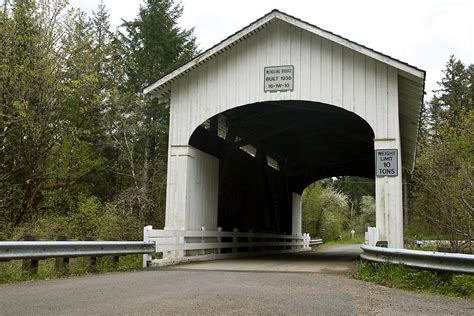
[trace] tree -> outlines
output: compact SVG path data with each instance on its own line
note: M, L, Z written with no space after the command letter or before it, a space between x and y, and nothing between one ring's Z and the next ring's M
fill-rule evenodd
M457 240L462 239L466 240L470 243L472 239L472 228L474 224L474 200L473 163L474 123L473 102L474 98L473 89L473 65L466 67L462 62L451 57L446 66L443 79L438 83L440 88L435 91L435 95L426 107L428 119L423 127L426 132L420 140L416 169L413 176L414 182L414 197L413 202L415 220L413 224L419 230L423 227L432 234L452 240L452 250L459 250Z
M184 11L181 5L177 5L171 0L147 0L144 5L140 7L138 17L132 21L123 23L127 34L120 34L127 60L125 64L126 83L124 87L133 97L129 110L131 120L122 118L121 135L117 139L130 169L132 173L134 191L138 204L140 221L144 224L156 222L159 217L158 226L162 225L164 221L164 209L157 208L157 205L164 205L164 194L163 183L165 183L169 117L169 108L167 104L141 94L142 89L149 85L173 69L189 60L197 51L193 30L187 30L179 27L177 21ZM131 144L130 140L132 134L135 139Z
M376 206L375 199L373 196L369 195L364 195L363 197L362 195L360 206L361 210L360 217L360 227L363 231L367 231L367 227L375 227L376 223Z
M320 237L327 241L339 239L342 234L348 209L348 197L343 193L336 191L331 185L324 187L321 182L316 182L304 190L302 197L302 220L303 230L311 235Z
M61 84L62 79L61 74L64 67L64 57L61 53L62 46L58 40L63 34L64 20L69 17L63 13L67 2L59 1L16 1L12 4L4 3L4 12L0 15L1 20L0 81L0 89L2 97L2 104L0 116L2 143L0 154L0 166L1 170L0 189L1 194L0 213L6 232L38 213L38 206L44 193L50 189L52 175L47 172L46 166L58 139L62 125L60 116L63 109L61 102L62 90Z
M375 183L374 179L363 178L359 177L346 176L342 176L336 178L332 183L337 190L347 195L349 199L350 212L348 224L349 222L350 229L354 229L362 231L363 226L356 228L356 218L361 215L362 209L362 198L365 196L375 196Z

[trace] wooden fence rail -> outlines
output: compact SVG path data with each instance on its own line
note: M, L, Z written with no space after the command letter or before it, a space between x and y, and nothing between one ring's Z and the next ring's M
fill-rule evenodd
M149 254L145 254L143 260L143 266L155 265L159 266L183 262L208 260L229 258L239 256L259 255L273 253L306 251L310 250L311 239L309 234L297 235L293 235L250 232L239 232L237 228L232 231L224 231L220 228L211 231L204 228L203 226L201 230L159 230L155 229L151 226L144 227L144 241L147 242L151 241L155 243L155 252L161 254L160 258L155 258Z

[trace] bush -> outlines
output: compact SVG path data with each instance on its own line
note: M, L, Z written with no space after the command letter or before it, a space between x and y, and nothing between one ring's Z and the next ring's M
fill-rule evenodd
M303 230L314 237L320 237L327 241L339 239L343 233L343 229L346 221L344 216L348 211L348 197L343 193L336 190L331 186L324 188L320 182L316 182L308 187L303 193L302 202Z

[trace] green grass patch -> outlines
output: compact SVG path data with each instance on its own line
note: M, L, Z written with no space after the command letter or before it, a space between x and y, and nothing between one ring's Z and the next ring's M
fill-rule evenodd
M67 272L57 272L55 268L55 259L47 259L39 261L38 270L36 274L23 270L21 261L17 260L6 262L0 262L0 284L20 282L22 281L43 280L64 277L85 275L89 274L119 271L129 271L142 269L142 255L130 255L121 257L116 265L108 257L101 257L97 258L96 265L93 269L89 268L85 258L71 258L69 263Z
M327 246L344 245L358 244L362 244L364 243L364 239L361 237L357 237L353 239L342 240L336 241L331 241L325 242L321 245L323 246Z
M390 287L403 289L418 292L431 293L464 298L474 300L474 276L470 275L457 274L453 274L448 278L435 272L412 269L402 265L389 264L385 263L374 263L361 260L356 263L353 277L357 279L372 282Z

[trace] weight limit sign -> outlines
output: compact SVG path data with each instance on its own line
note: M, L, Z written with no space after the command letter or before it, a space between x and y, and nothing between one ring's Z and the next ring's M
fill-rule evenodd
M382 150L375 150L376 168L376 177L393 177L398 176L398 149L384 149Z

